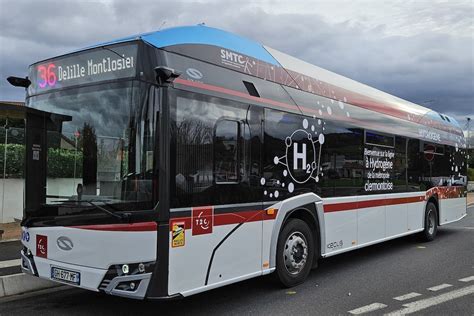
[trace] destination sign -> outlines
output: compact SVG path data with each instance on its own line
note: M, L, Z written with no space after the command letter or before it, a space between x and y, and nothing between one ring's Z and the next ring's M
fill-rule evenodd
M32 83L28 89L28 95L40 93L51 90L91 83L97 83L103 81L132 77L136 75L137 59L137 45L125 45L127 46L109 47L103 47L82 53L61 57L36 64L31 66L29 78Z

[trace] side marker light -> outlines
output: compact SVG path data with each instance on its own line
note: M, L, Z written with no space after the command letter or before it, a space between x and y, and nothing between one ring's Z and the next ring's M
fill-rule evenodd
M272 208L270 208L266 210L267 215L275 215L277 210L278 209Z

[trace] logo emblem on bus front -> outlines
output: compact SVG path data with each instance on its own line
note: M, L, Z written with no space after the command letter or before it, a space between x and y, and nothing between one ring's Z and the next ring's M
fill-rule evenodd
M44 258L47 258L48 252L48 241L47 236L41 235L36 235L36 256Z
M199 80L203 78L203 74L198 70L194 68L189 68L186 70L186 74L190 77L196 80Z
M57 246L61 249L65 251L68 251L72 249L74 245L73 244L72 240L67 237L63 236L62 236L57 239Z

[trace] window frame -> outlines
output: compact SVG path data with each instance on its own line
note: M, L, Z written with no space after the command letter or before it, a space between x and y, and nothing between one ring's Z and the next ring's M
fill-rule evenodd
M396 135L388 134L389 133L378 132L371 130L364 129L364 144L375 146L378 146L386 148L395 148ZM367 141L367 135L368 131L370 133L377 134L381 136L393 138L391 139L393 140L392 145L390 145L378 144L370 142Z
M216 122L214 126L213 137L213 176L214 184L218 185L233 184L237 184L241 182L241 174L239 170L239 166L241 165L241 161L242 141L243 141L242 136L242 122L233 118L224 116L224 117L219 118ZM225 121L237 123L237 135L236 143L237 141L236 156L237 158L235 162L236 168L235 172L236 174L236 181L218 181L216 175L217 171L216 166L217 168L216 157L216 146L217 134L216 136L217 128L220 123Z

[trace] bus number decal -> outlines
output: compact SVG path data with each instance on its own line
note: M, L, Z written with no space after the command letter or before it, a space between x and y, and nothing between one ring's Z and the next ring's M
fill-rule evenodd
M52 63L51 63L47 65L42 65L38 66L38 75L41 80L38 84L40 88L53 87L56 85L57 80L56 71L55 73L56 65Z
M328 244L327 243L327 248L332 250L341 249L343 248L343 241L341 240L339 241L332 242Z

